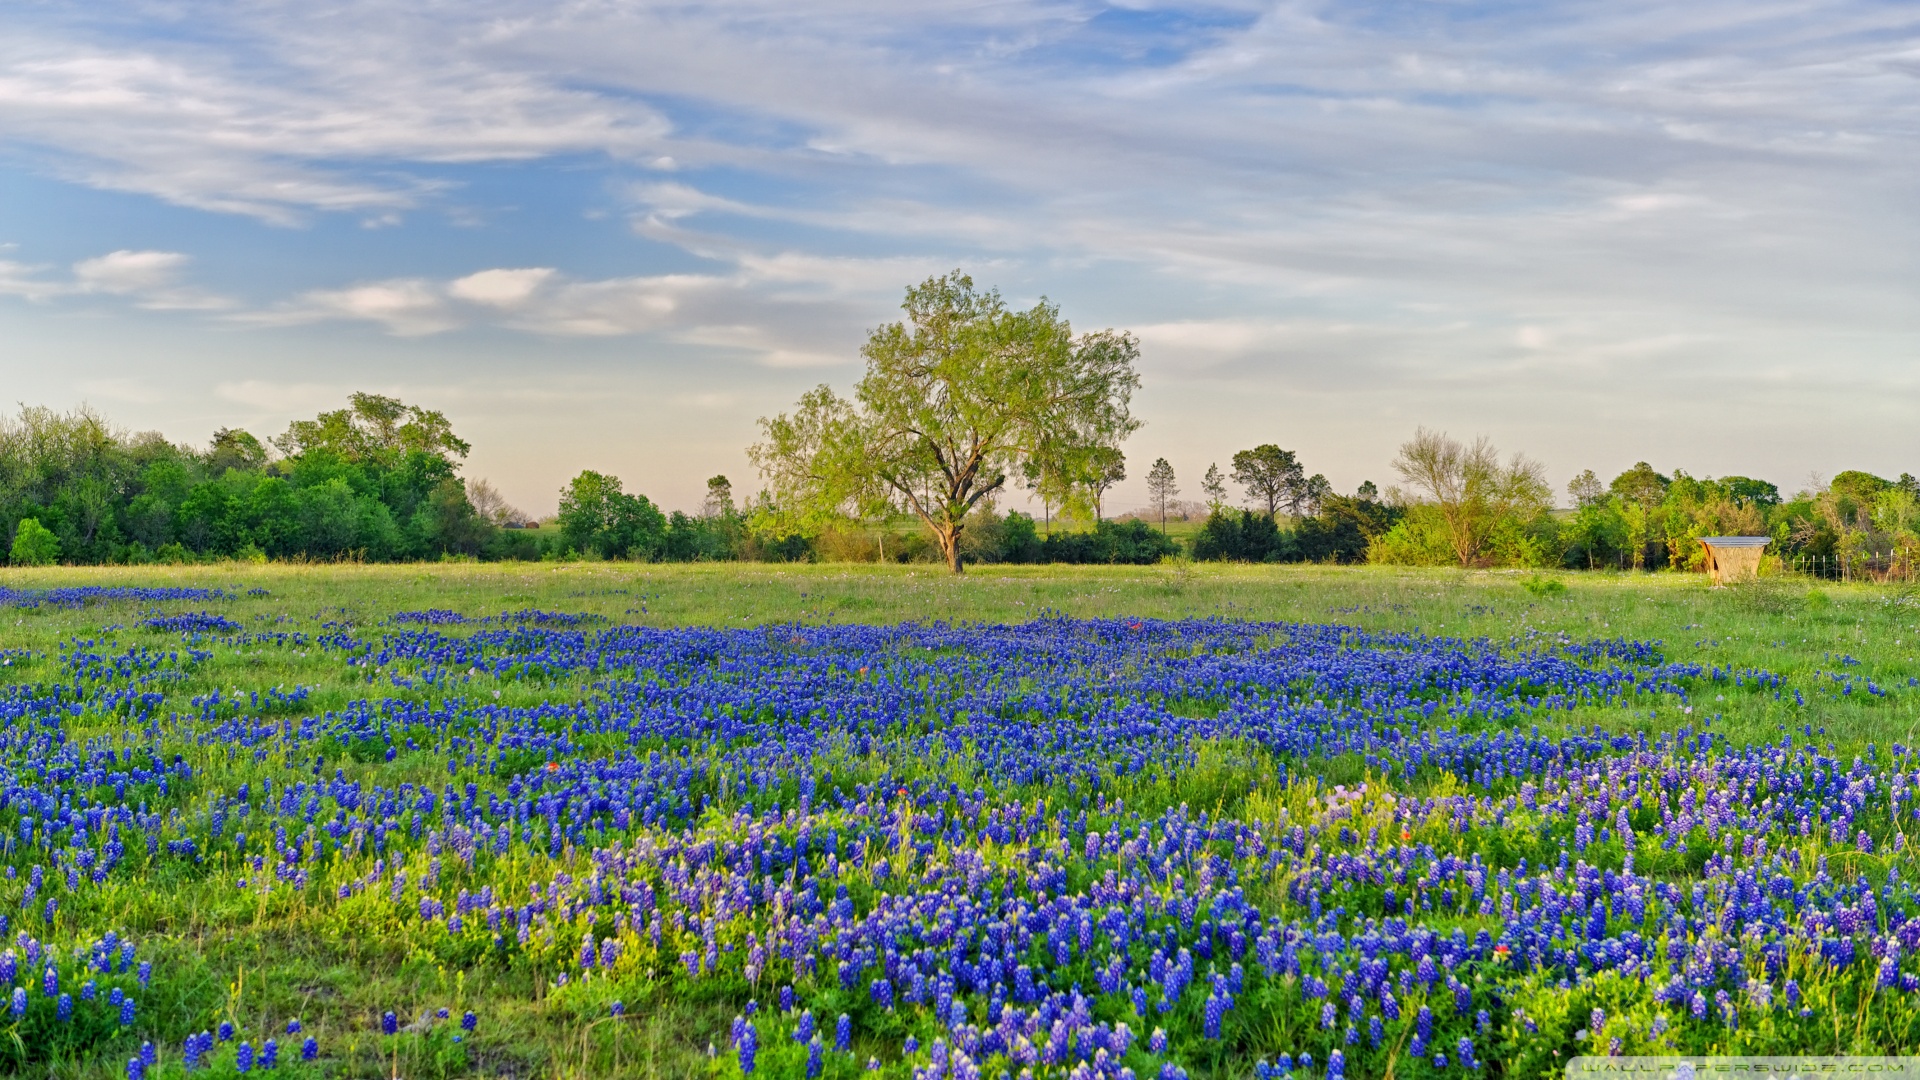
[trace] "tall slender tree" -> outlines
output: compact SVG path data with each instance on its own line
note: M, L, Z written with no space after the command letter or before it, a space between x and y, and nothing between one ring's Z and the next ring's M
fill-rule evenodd
M1216 463L1211 463L1203 477L1202 490L1208 502L1210 513L1218 515L1226 506L1227 495L1225 480Z
M1147 476L1147 481L1150 499L1160 519L1164 535L1167 530L1167 515L1169 504L1179 493L1173 468L1165 458L1156 458Z
M1104 494L1114 486L1126 479L1125 457L1117 447L1100 446L1091 448L1083 457L1081 483L1091 495L1096 522L1102 520Z

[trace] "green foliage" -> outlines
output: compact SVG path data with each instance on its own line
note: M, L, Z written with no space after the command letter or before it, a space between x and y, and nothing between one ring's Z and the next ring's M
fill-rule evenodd
M645 496L625 493L618 478L584 470L562 491L558 519L563 538L571 549L605 558L657 559L665 551L667 539L667 519Z
M1071 564L1117 564L1150 565L1179 553L1179 545L1144 521L1136 520L1120 522L1102 520L1095 523L1092 531L1082 532L1055 531L1043 539L1036 562Z
M1179 492L1173 467L1163 456L1155 460L1148 473L1147 480L1150 500L1159 518L1164 532L1167 514L1170 505Z
M296 421L273 443L291 459L322 450L344 461L396 464L417 455L446 461L455 456L464 457L472 447L454 435L447 417L442 412L426 410L380 395L358 392L351 395L348 408L322 413L313 421ZM214 457L218 457L226 445L239 445L253 437L224 430L215 438Z
M1303 519L1292 530L1282 529L1273 517L1252 511L1221 510L1210 515L1194 540L1193 557L1201 561L1350 563L1366 561L1370 544L1387 534L1403 516L1403 510L1361 497L1326 496L1318 514Z
M1562 580L1541 575L1535 575L1522 580L1522 586L1533 596L1544 599L1561 596L1566 593L1567 587Z
M1248 510L1237 511L1223 510L1210 515L1194 541L1194 559L1245 562L1269 562L1292 561L1293 549L1289 542L1290 538L1281 532L1273 516Z
M1457 556L1451 544L1442 518L1435 508L1428 506L1409 507L1399 522L1368 546L1369 562L1410 566L1444 566L1456 564Z
M1517 560L1523 565L1541 565L1547 547L1532 523L1551 508L1551 498L1541 465L1517 453L1503 464L1498 453L1484 435L1468 444L1423 428L1401 447L1393 466L1419 503L1433 512L1422 517L1431 535L1442 537L1461 567Z
M1042 536L1031 516L1015 511L1002 518L990 513L976 515L968 522L964 555L970 563L1112 565L1151 565L1180 553L1180 545L1143 520L1096 521L1090 531L1056 531ZM895 561L911 561L911 547L904 555Z
M962 568L961 536L968 514L1005 487L1009 475L1028 473L1051 485L1100 490L1118 474L1117 443L1138 426L1127 407L1137 385L1137 344L1129 334L1102 331L1075 337L1056 307L1043 300L1027 311L1010 311L996 291L977 292L971 278L957 271L909 289L903 306L908 318L873 330L862 350L868 366L850 401L823 385L803 396L795 412L760 421L765 438L750 451L789 526L818 529L834 518L867 518L902 507L924 521L954 573Z
M204 451L173 445L153 435L126 435L85 410L65 415L25 408L16 420L0 421L0 512L12 519L33 517L57 539L61 556L78 564L235 558L392 560L485 555L500 550L493 523L477 514L456 474L457 458L468 451L443 414L376 395L354 394L349 407L295 423L275 443L286 456L272 461L265 444L246 431L222 427Z
M1232 480L1244 487L1249 499L1264 506L1268 517L1275 517L1284 507L1291 514L1297 514L1306 494L1307 477L1296 455L1273 444L1263 444L1252 449L1235 452L1232 461Z
M10 561L16 566L50 566L58 560L60 552L59 540L54 533L42 526L38 519L29 517L20 521L16 528L11 546Z

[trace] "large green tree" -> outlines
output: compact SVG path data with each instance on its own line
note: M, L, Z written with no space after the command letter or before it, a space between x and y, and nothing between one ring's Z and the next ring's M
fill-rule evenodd
M322 449L353 463L369 462L396 463L412 451L449 461L454 457L463 457L471 450L470 444L454 435L445 413L406 404L398 399L362 392L351 393L348 407L323 413L311 421L294 421L285 433L273 440L275 445L290 458ZM226 448L216 439L215 454Z
M1232 479L1246 489L1249 499L1264 505L1268 516L1274 518L1283 507L1292 508L1298 501L1307 481L1304 471L1295 453L1272 444L1262 444L1252 449L1236 452L1232 459Z
M562 490L557 520L566 544L578 552L595 554L603 558L657 559L666 544L667 517L644 495L626 493L619 478L589 470L579 474Z
M957 271L906 290L905 320L872 330L861 352L868 366L851 399L843 399L824 385L804 395L793 413L762 420L763 440L749 451L781 509L800 518L861 517L903 506L926 523L952 572L962 572L960 539L967 514L1031 462L1036 476L1089 477L1139 424L1129 413L1130 396L1139 384L1137 342L1130 334L1108 330L1075 336L1056 306L1043 299L1025 311L1010 310L996 291L977 291L971 278Z

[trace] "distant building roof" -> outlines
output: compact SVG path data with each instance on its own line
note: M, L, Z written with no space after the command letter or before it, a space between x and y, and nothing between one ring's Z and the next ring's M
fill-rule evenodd
M1700 542L1711 546L1730 547L1763 547L1770 543L1772 538L1765 536L1704 536L1698 538Z

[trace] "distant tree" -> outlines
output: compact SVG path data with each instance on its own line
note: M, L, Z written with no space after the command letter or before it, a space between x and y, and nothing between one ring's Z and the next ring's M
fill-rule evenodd
M1225 479L1215 463L1211 463L1203 477L1202 490L1208 502L1210 513L1219 514L1226 504L1227 494L1225 486Z
M1326 552L1302 552L1310 558L1331 557L1342 563L1365 560L1368 545L1374 538L1386 534L1405 515L1403 510L1362 496L1346 497L1331 494L1316 517L1303 525L1302 544L1306 545L1310 540L1304 533L1307 525L1316 523L1331 534Z
M1150 499L1161 520L1163 535L1166 531L1166 523L1168 506L1179 493L1173 468L1165 458L1156 458L1147 476L1147 482Z
M455 435L445 414L372 393L353 393L346 408L323 412L314 419L295 421L273 443L285 457L272 472L300 490L304 521L295 553L331 557L352 553L365 558L431 557L447 549L435 528L443 513L434 505L456 493L465 500L465 487L456 483L460 460L471 446ZM212 550L227 553L246 541L247 522L238 519L217 527L209 520ZM347 494L341 495L334 482L344 485Z
M525 520L525 515L510 505L499 491L486 479L473 479L465 481L465 491L467 499L478 516L496 526Z
M1295 518L1316 516L1320 514L1326 502L1333 495L1330 483L1320 474L1315 474L1304 482L1298 489L1297 497L1293 500L1290 509Z
M1232 479L1246 489L1249 499L1264 506L1269 517L1277 516L1281 508L1296 500L1305 483L1304 471L1294 453L1272 444L1263 444L1252 449L1235 452L1232 461Z
M707 479L705 499L702 510L702 516L709 519L731 517L736 513L731 484L726 475L716 475Z
M1442 433L1420 429L1400 450L1393 467L1417 494L1436 509L1453 553L1462 567L1474 564L1497 527L1514 518L1532 518L1552 504L1542 466L1516 453L1505 466L1485 435L1466 445Z
M1609 490L1625 502L1652 508L1662 502L1671 480L1655 471L1649 464L1643 461L1616 477L1609 486Z
M1379 489L1372 481L1363 481L1356 491L1356 498L1365 501L1377 501L1379 497Z
M11 562L15 565L26 566L44 566L53 564L60 557L60 546L57 536L50 530L44 527L37 518L28 517L21 520L16 528L10 551Z
M1081 473L1082 485L1091 495L1096 523L1104 517L1102 511L1104 495L1112 487L1126 479L1125 457L1116 447L1101 446L1090 448L1082 457Z
M1057 468L1052 468L1048 456L1040 455L1024 460L1021 465L1022 486L1041 499L1043 507L1043 520L1047 533L1051 534L1051 512L1057 506L1064 506L1071 498L1070 483L1065 480Z
M1718 481L1725 486L1729 496L1738 502L1748 503L1767 510L1781 504L1782 497L1777 485L1766 481L1740 476L1727 476Z
M643 495L626 494L618 477L583 470L562 491L557 519L564 542L574 550L607 558L633 557L650 558L657 556L665 541L666 517Z
M1075 337L1056 307L1043 300L1027 311L1010 311L995 291L977 292L971 279L958 271L909 289L903 306L908 319L873 330L862 350L868 368L851 401L822 386L804 395L794 413L761 420L763 440L749 451L784 515L822 523L835 518L864 517L895 500L922 519L952 572L962 572L961 534L968 514L1032 461L1034 476L1088 478L1101 473L1087 466L1140 426L1127 409L1137 385L1137 342L1128 334L1103 331Z
M448 477L432 489L425 503L416 514L415 530L440 552L467 555L479 555L491 534L494 524L478 512L469 499L466 487L459 479Z
M1841 498L1857 506L1871 506L1881 492L1894 485L1889 481L1867 472L1856 470L1847 470L1836 474L1828 484L1828 489Z
M350 395L348 408L323 413L312 421L295 421L273 442L285 455L292 456L323 449L349 462L397 459L412 451L449 461L466 455L472 446L455 435L445 414L405 404L397 399L358 391Z
M1575 509L1583 508L1597 503L1607 496L1607 490L1592 469L1586 469L1568 483L1568 491L1573 500Z
M1290 547L1291 536L1280 531L1273 515L1250 510L1231 511L1224 509L1209 516L1193 543L1193 555L1195 559L1253 562L1297 561Z
M212 477L219 477L228 470L257 471L265 467L268 459L267 448L258 438L243 430L223 427L215 432L206 455L207 471Z

